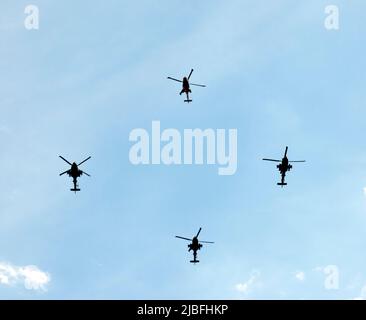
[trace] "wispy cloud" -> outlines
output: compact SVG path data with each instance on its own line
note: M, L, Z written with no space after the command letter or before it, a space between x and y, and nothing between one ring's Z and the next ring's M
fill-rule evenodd
M37 290L46 291L49 283L51 279L50 274L41 270L36 266L30 265L21 267L12 265L8 263L0 262L0 284L5 285L11 286L19 284L23 284L26 289L31 290Z
M247 281L243 283L239 283L235 285L236 290L245 295L248 295L251 291L258 283L258 281L260 277L260 272L257 270L253 270L250 277Z
M305 273L302 271L298 271L296 272L295 273L295 278L301 282L305 281Z

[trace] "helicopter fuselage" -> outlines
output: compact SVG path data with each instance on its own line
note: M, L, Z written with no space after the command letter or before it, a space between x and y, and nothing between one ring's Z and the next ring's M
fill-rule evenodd
M277 167L281 173L282 174L284 174L292 168L292 165L289 164L289 161L287 157L284 157L282 160L281 164L277 165Z
M198 252L197 251L201 249L202 245L202 243L201 245L196 237L195 237L192 239L192 243L188 245L189 251L193 250L194 253Z
M69 176L70 176L74 178L80 177L82 173L82 171L78 169L78 167L76 163L74 162L71 167L69 174L68 172Z
M78 187L77 178L81 176L83 172L82 171L78 169L78 165L74 162L71 167L70 172L68 173L73 179L73 183L74 187L71 189L70 190L75 192L76 194L76 191L80 191L80 189Z
M285 180L286 173L288 170L289 172L292 167L293 166L289 164L289 161L287 157L285 156L282 160L281 162L277 167L279 170L281 174L281 182L277 184L282 186L286 185Z
M189 82L187 77L184 77L183 80L182 85L183 89L183 93L184 92L186 93L191 92Z

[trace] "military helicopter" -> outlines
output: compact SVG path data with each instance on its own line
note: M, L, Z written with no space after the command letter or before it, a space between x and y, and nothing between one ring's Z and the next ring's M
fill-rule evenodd
M282 162L281 160L269 159L265 158L262 160L267 161L280 162L277 166L281 174L281 182L277 183L277 185L279 185L282 187L286 185L285 180L286 172L291 170L292 169L292 165L289 163L294 163L305 162L305 160L293 161L289 161L287 157L287 155L288 147L286 146L284 157L282 158Z
M189 98L189 94L190 92L191 94L190 85L202 87L206 87L205 85L190 83L189 84L189 80L194 70L192 68L188 77L184 77L183 80L179 80L171 77L167 77L167 79L173 80L182 83L182 91L181 89L180 96L182 93L186 93L186 95L187 99L183 101L189 103L193 101L190 99Z
M203 228L200 228L196 236L193 237L193 239L191 239L179 236L174 236L177 238L189 241L193 241L192 242L191 244L188 244L189 251L193 250L193 260L189 261L192 263L197 263L200 261L198 260L197 259L197 251L201 249L202 245L201 243L208 243L212 244L215 242L207 241L200 241L199 243L198 237L202 229Z
M76 162L71 163L67 160L61 156L59 156L59 157L70 165L71 165L71 169L65 171L59 174L61 176L66 173L71 177L73 178L73 180L74 188L70 189L70 191L74 191L75 193L81 190L78 188L77 179L77 178L84 174L90 177L91 176L87 173L79 169L78 167L85 162L91 158L90 156L78 164L76 164Z

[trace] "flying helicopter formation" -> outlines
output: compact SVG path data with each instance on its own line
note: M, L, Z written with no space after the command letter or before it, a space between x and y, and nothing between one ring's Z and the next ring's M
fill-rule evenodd
M67 173L73 180L73 187L69 190L76 193L81 190L79 187L77 179L84 174L90 177L90 175L84 171L78 168L92 157L90 156L79 163L74 162L72 163L60 155L59 157L64 161L71 166L71 168L59 174L61 176ZM286 173L290 171L292 167L291 163L298 163L305 162L305 160L300 160L290 161L287 157L288 147L286 146L285 152L282 160L272 159L268 158L264 158L261 160L275 162L279 163L277 167L281 175L281 181L276 184L282 187L281 188L287 185L285 181ZM203 228L199 228L198 233L191 239L186 237L178 236L174 236L177 238L192 242L188 246L188 251L193 253L193 260L190 260L191 263L195 264L199 262L197 258L197 252L203 247L202 243L209 244L215 243L211 241L199 241L198 237L202 229ZM167 77L167 79L175 81L182 83L182 90L180 91L180 95L184 93L186 94L186 99L183 101L189 103L193 101L188 94L192 92L190 86L206 87L206 85L190 83L190 78L194 70L192 68L189 75L181 80L175 79L177 78Z
M198 233L191 239L184 237L178 236L174 236L177 238L189 241L192 243L188 244L188 252L193 251L193 260L189 261L192 263L197 263L200 261L198 260L197 259L197 251L201 249L203 245L201 244L204 243L212 244L215 242L209 241L199 241L198 238L199 235L202 229L203 228L199 228Z
M189 98L189 93L193 92L191 91L190 86L206 87L206 85L191 83L189 81L192 74L194 70L192 68L188 76L189 77L183 77L183 80L179 80L175 78L169 77L167 77L167 79L175 81L182 83L182 91L181 89L180 94L181 96L184 92L186 95L186 100L183 101L189 103L193 101Z
M75 192L82 190L78 187L77 178L84 174L90 177L90 175L84 171L80 170L79 167L82 164L91 158L91 156L90 156L78 164L75 162L71 163L63 157L62 156L58 156L72 167L71 168L59 174L61 176L64 174L68 174L69 176L73 178L73 183L74 187L69 190Z
M283 156L282 160L271 159L265 158L261 160L268 161L277 162L281 163L277 165L278 170L279 169L281 176L281 182L277 183L277 185L279 185L282 187L288 184L285 181L286 172L290 171L292 169L292 165L289 163L298 163L305 162L305 160L303 160L289 161L287 157L288 147L286 146L284 157Z

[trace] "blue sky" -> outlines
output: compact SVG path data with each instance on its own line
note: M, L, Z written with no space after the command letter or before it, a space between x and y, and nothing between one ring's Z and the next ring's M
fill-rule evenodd
M0 165L2 169L0 184L0 299L350 299L366 296L366 258L364 254L366 223L366 151L364 147L365 119L365 49L364 40L366 2L360 0L258 1L174 1L94 1L92 6L67 0L63 2L3 0L0 6L1 59L0 64ZM238 130L238 170L234 176L218 176L215 166L133 166L129 161L129 132L135 128L151 129L152 120L160 120L162 128L221 128ZM261 161L263 157L281 157L287 144L290 159L306 159L308 163L295 165L287 177L289 185L281 190L276 184L279 176L274 164ZM93 156L82 168L93 176L80 178L81 193L70 193L71 179L57 175L68 168L58 157L59 153L73 162ZM203 227L201 238L216 241L199 252L200 264L191 266L185 242L175 239L174 235L192 236ZM179 95L179 84L166 80L167 76L182 77L192 68L196 69L191 81L208 84L206 89L192 88L193 104L186 105ZM338 5L340 12L340 30L331 32L324 28L324 7L329 4ZM24 8L29 4L38 5L40 12L40 29L31 31L24 29ZM326 290L323 268L333 264L339 268L339 290Z

